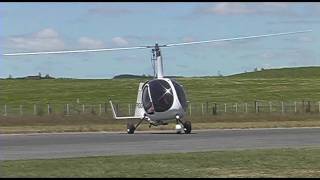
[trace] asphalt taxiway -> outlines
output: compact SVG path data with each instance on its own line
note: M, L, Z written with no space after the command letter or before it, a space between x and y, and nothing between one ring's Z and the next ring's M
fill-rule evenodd
M35 159L43 159L92 156L118 155L127 154L137 154L191 152L200 151L223 150L252 149L290 147L320 147L320 128L274 128L272 129L240 129L218 130L195 130L190 134L177 134L173 131L138 131L134 134L127 134L124 132L112 132L70 133L22 134L0 134L0 160Z

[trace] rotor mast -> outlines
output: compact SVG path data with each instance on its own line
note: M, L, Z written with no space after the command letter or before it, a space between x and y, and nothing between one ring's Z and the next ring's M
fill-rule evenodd
M163 63L160 49L159 45L156 43L152 52L155 53L156 62L157 68L157 72L156 72L158 80L159 78L163 78Z

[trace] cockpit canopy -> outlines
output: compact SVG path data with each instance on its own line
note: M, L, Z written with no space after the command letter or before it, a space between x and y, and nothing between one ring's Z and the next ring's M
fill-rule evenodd
M171 81L173 84L177 94L179 101L181 105L185 112L187 108L186 96L183 88L183 87L174 80L171 79Z
M142 100L145 111L149 114L151 114L154 112L163 112L167 110L172 106L173 102L173 93L169 83L164 80L156 79L157 80L152 80L147 83L149 84L145 86L143 90L142 96ZM151 98L150 100L150 96L151 94Z
M143 106L145 110L148 114L152 114L155 112L163 112L169 110L173 104L173 102L174 98L172 89L170 85L167 81L160 79L156 79L148 82L148 84L143 88L142 99ZM177 93L178 98L184 110L186 110L187 107L185 95L183 88L183 87L173 80L171 80Z

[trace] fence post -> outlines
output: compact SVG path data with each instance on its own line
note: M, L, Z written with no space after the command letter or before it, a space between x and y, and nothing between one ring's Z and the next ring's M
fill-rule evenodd
M295 108L295 114L297 111L297 104L295 100L294 104Z
M86 105L82 104L82 112L85 113L85 106Z
M99 104L99 115L101 115L102 111L102 106L103 105Z
M247 114L247 103L245 103L245 111Z
M206 114L208 114L209 110L209 105L207 100L206 105Z
M190 102L189 105L189 113L191 117L192 110L192 106Z
M48 115L50 115L50 103L49 105L48 103L47 108Z
M202 107L202 116L204 112L204 110L203 103L201 103Z
M237 107L237 102L235 105L236 114L238 112Z
M7 105L5 103L4 108L4 116L7 116Z
M320 100L318 103L318 109L320 113Z
M227 111L227 107L226 103L224 103L225 109L225 114Z
M34 104L34 115L38 114L37 113L36 104Z
M255 105L256 113L258 113L258 101L255 101Z
M67 115L69 115L69 104L66 104L67 111Z
M217 105L218 104L214 103L213 112L212 111L213 115L215 115L217 114Z
M284 113L284 105L283 101L281 102L282 106L282 113Z
M116 104L116 113L119 114L119 104Z
M269 112L272 112L272 102L269 101Z
M129 102L128 107L129 117L131 114L131 106Z
M23 115L22 109L22 105L19 105L20 113L20 115Z

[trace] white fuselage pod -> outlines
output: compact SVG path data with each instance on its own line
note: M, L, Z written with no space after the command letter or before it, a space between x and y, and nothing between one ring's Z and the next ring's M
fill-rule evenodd
M143 88L143 95L142 99L143 105L145 109L145 115L150 119L148 120L156 124L161 124L167 121L171 120L175 120L177 115L181 118L185 117L186 109L186 101L185 94L182 87L178 83L167 78L160 78L149 81L145 84Z

